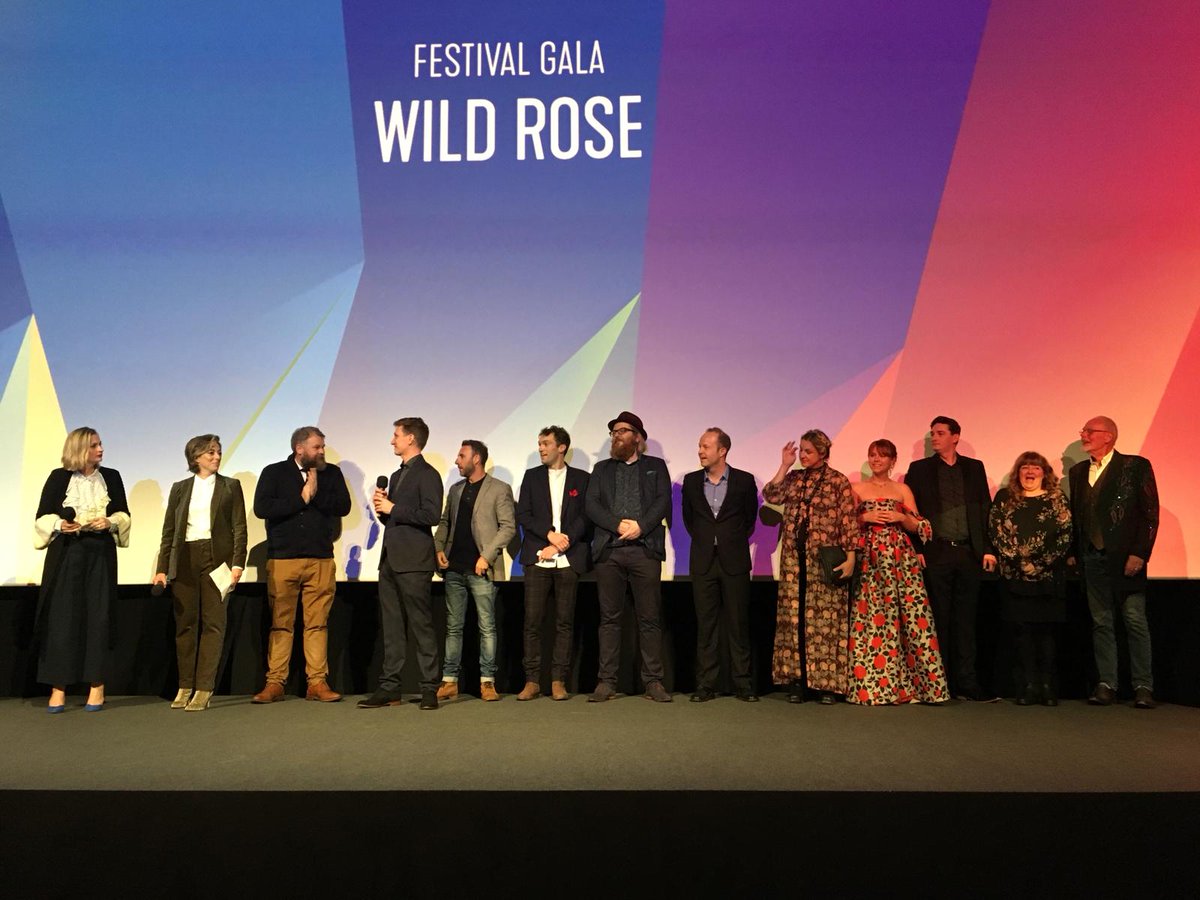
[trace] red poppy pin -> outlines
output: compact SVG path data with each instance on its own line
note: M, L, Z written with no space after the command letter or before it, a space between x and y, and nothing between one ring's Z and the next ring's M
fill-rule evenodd
M578 495L578 490L576 489L572 489L568 491L568 496L573 497L577 497Z

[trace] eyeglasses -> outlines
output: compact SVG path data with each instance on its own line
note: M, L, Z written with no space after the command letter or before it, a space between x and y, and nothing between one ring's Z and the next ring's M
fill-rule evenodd
M634 429L630 428L618 428L620 429L609 430L609 437L615 437L621 435L634 433Z
M1079 431L1080 436L1089 436L1093 434L1111 434L1113 433L1102 429L1096 429L1084 428Z

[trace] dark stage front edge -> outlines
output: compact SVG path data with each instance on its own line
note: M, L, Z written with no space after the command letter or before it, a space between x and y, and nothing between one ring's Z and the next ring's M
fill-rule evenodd
M107 686L108 694L173 696L177 686L171 596L152 597L148 586L122 586L116 616L116 641ZM1150 583L1147 608L1153 640L1156 697L1167 702L1200 706L1200 585L1193 580L1158 580ZM349 694L367 693L376 687L382 655L376 584L367 582L339 582L329 622L329 682L334 689ZM270 619L263 583L243 584L229 599L226 643L218 678L217 694L249 695L262 687ZM49 689L36 683L36 660L32 641L37 588L0 587L0 696L38 696ZM668 691L693 691L696 624L689 581L680 579L663 583L663 653ZM1068 596L1068 619L1058 630L1058 689L1064 699L1086 697L1094 681L1089 614L1078 583L1071 583ZM1014 657L1011 639L999 615L998 583L985 583L979 612L978 663L984 687L1012 697ZM501 583L497 606L499 637L497 686L502 693L517 693L525 681L522 666L523 584L514 581ZM573 693L590 692L596 684L598 610L595 581L584 580L579 587L572 668L567 687ZM770 579L756 579L752 586L750 614L754 684L761 694L772 690L770 666L775 622L776 583ZM630 608L625 617L618 690L639 693L636 625ZM473 608L468 608L461 685L467 692L478 692L478 636ZM287 691L301 697L306 689L299 617ZM553 604L549 604L543 630L544 692L549 692L548 663L552 656ZM441 583L434 583L434 609L439 638L445 633L445 609ZM410 652L402 683L406 692L419 689L414 652ZM1130 694L1123 640L1120 635L1123 696ZM732 691L725 664L719 689ZM727 660L727 649L722 635L722 658Z

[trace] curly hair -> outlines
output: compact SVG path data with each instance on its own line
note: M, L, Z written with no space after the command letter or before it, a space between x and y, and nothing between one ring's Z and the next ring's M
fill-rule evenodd
M1020 487L1020 471L1023 466L1034 465L1041 467L1043 474L1043 486L1049 493L1059 489L1059 479L1046 457L1035 451L1030 450L1024 452L1018 456L1009 473L1007 481L1008 491L1008 502L1015 505L1020 503L1024 497Z
M810 429L801 436L801 441L807 441L812 444L817 453L823 460L827 460L832 446L832 442L825 432L818 429Z

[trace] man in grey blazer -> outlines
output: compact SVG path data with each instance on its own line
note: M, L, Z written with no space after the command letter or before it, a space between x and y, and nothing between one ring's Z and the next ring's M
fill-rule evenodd
M429 436L429 428L420 417L405 417L395 421L392 442L394 453L401 458L401 467L391 475L387 491L377 487L373 496L373 508L385 529L379 571L379 595L381 626L383 633L383 661L378 690L357 704L361 709L401 705L401 674L406 656L410 629L415 639L421 679L421 710L437 710L436 688L438 683L437 644L432 615L431 582L436 560L431 529L437 523L443 495L441 475L421 455Z
M438 700L447 700L457 696L462 652L462 637L469 591L477 610L480 644L481 698L487 702L501 699L495 688L497 638L495 620L496 581L504 576L503 552L516 535L515 504L510 486L485 472L489 450L483 442L470 439L463 442L455 462L463 480L450 487L434 540L439 568L443 571L447 613L447 626L442 681L437 693Z

